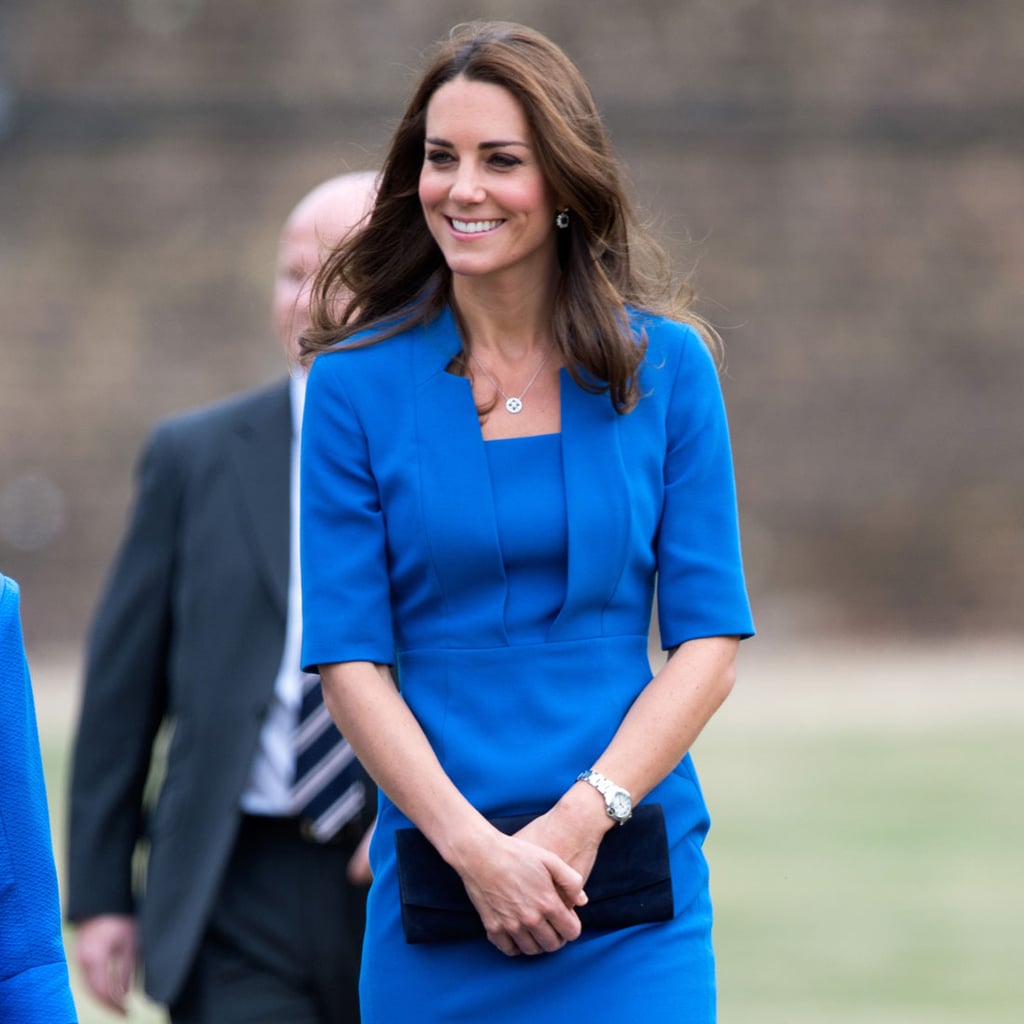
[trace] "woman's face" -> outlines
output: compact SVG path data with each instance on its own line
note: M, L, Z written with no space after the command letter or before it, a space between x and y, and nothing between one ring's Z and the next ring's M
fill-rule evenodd
M525 282L548 278L556 272L555 199L538 163L525 115L515 96L500 86L459 77L438 88L427 105L424 160L419 181L419 196L427 225L454 274L472 277L522 275Z

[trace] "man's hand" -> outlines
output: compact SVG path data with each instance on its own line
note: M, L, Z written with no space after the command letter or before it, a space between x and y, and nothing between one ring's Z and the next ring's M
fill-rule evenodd
M347 867L347 879L353 885L365 887L371 884L373 876L369 861L369 847L376 825L376 819L367 830L348 862Z
M90 991L104 1006L122 1015L126 1014L126 1002L135 972L138 946L138 930L135 918L129 915L107 914L85 919L78 924L75 947L77 961Z

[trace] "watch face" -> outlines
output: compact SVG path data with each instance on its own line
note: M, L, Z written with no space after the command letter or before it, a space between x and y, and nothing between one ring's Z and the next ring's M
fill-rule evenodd
M609 808L610 814L617 820L622 821L628 819L631 815L631 800L628 794L621 790L612 794L610 799Z

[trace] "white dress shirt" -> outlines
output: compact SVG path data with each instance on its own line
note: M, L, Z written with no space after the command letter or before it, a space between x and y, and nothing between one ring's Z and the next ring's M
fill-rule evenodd
M301 698L301 673L300 668L302 629L301 588L299 542L299 466L301 431L306 375L293 370L290 380L290 396L293 426L290 465L290 553L285 643L267 716L261 731L247 786L241 798L241 808L249 814L288 816L298 812L291 794L294 771L294 752L292 736L296 726Z

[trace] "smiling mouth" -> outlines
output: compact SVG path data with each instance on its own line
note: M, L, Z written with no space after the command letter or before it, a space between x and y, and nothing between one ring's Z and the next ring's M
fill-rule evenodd
M459 232L465 234L474 234L483 233L494 229L501 225L503 221L499 219L493 220L480 220L470 221L453 218L448 219L454 229Z

